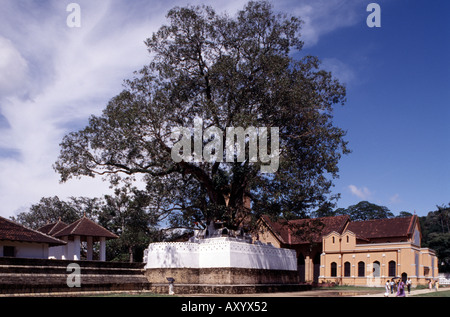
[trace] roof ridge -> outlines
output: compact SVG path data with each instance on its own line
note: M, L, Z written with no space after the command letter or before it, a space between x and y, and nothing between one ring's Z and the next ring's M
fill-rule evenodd
M87 219L84 215L82 218L81 218L77 221L78 223L76 225L70 232L72 234L74 233L83 220L84 219L86 218Z
M415 215L409 217L411 217L410 223L408 227L407 233L412 233L415 221L417 216Z
M60 219L58 221L51 223L48 224L36 230L42 232L44 231L40 231L47 226L51 225L51 227L46 234L49 235L53 236L54 233L56 233L55 231L60 223L65 226L57 231L59 231L67 227L68 225Z
M5 220L8 222L13 224L14 225L22 227L35 233L39 235L42 235L58 243L66 244L66 242L57 238L46 234L37 230L33 229L21 224L14 221L0 216L0 218Z
M63 228L62 228L56 232L52 234L55 236L61 232L61 231L65 230L76 223L77 222L78 222L82 219L79 219L73 222L74 223L69 224ZM72 233L73 230L70 230L69 233Z
M274 222L270 219L269 215L263 214L261 217L268 227L268 228L282 243L286 243L281 235L273 227Z

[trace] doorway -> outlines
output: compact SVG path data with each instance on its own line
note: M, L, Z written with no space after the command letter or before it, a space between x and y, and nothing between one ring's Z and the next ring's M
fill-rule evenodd
M313 281L314 283L318 283L320 274L320 252L317 252L313 259Z
M299 281L302 283L305 282L305 259L302 253L301 252L298 256L297 263L297 269L299 277Z
M401 278L404 283L406 283L407 279L407 274L408 273L404 272L401 274Z

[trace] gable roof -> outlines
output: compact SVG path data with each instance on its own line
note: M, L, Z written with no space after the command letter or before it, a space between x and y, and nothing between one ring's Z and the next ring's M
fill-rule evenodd
M86 217L82 217L82 218L56 232L52 234L54 237L73 236L77 235L78 236L104 237L110 239L115 239L119 237L112 233L103 227L97 224L91 220Z
M321 243L322 241L322 237L334 231L342 233L350 219L346 214L341 216L327 217L308 219L300 219L285 221L273 221L267 216L263 216L262 218L272 232L280 242L291 245L296 244L307 244L312 242Z
M68 225L60 220L58 222L54 223L50 223L38 229L38 231L48 235L52 235L57 232L68 226Z
M56 238L35 230L27 228L20 224L14 222L10 220L0 217L0 240L26 242L45 243L51 246L63 245L67 243L63 241Z
M416 215L408 217L400 218L392 218L380 219L361 221L350 222L346 230L355 233L358 238L367 239L385 238L402 237L408 238L413 234L415 229L415 225L418 220Z

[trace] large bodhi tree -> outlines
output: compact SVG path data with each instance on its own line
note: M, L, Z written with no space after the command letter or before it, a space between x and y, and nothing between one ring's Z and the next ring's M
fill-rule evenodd
M218 14L209 6L175 7L167 13L168 25L163 26L145 41L151 58L150 63L135 74L134 78L125 81L124 90L110 101L102 115L91 117L88 126L82 130L68 134L61 143L61 153L54 167L64 182L73 177L104 175L116 186L142 175L155 212L168 214L173 227L204 228L209 221L222 220L229 228L247 224L262 214L289 217L303 215L313 208L336 197L331 196L332 179L338 176L338 162L342 154L349 153L344 131L333 125L333 105L345 103L345 88L330 73L319 69L319 58L308 56L299 58L303 43L300 39L301 19L274 12L269 2L250 2L235 16ZM202 119L203 128L216 127L225 133L227 127L258 127L279 127L279 168L275 173L267 174L261 173L261 162L225 162L226 148L223 153L224 159L211 162L182 161L177 164L171 157L171 150L176 140L171 139L171 132L176 127L192 128L197 119Z

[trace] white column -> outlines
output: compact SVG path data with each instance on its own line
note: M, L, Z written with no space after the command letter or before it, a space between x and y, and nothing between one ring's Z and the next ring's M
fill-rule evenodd
M61 255L61 259L64 260L68 259L68 252L69 244L68 237L64 236L63 238L62 236L62 240L66 242L66 244L61 247L62 254Z
M92 259L93 261L93 237L91 236L87 236L87 260L91 261Z
M80 242L80 236L74 236L73 256L73 260L80 260L80 253L81 249Z
M105 237L100 237L100 261L106 261L106 241Z

